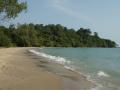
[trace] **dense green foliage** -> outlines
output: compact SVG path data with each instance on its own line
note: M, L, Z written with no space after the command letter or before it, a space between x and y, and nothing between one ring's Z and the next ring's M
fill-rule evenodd
M105 39L100 38L97 32L92 33L89 29L80 28L79 30L69 29L66 27L62 26L59 24L55 25L53 24L47 25L39 24L33 25L35 24L22 24L24 25L19 25L15 27L14 25L10 25L9 28L3 27L5 26L0 26L0 46L4 46L7 47L11 46L28 47L32 47L30 46L37 47L43 46L48 47L116 47L116 43L113 41Z
M18 14L24 10L26 10L27 6L26 2L21 2L21 3L17 0L0 0L0 18L3 19L7 19L14 18L18 16Z

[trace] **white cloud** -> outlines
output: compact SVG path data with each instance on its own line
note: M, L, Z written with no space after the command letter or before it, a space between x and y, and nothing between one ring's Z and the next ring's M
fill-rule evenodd
M53 3L57 5L61 5L68 1L69 0L53 0Z
M77 19L85 21L89 23L93 24L94 21L89 17L85 15L84 14L71 9L72 8L68 8L66 4L66 3L70 3L69 2L68 0L53 0L53 7L58 9L63 12Z

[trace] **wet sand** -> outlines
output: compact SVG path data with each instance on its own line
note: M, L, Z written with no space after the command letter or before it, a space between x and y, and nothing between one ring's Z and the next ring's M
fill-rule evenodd
M2 48L4 49L0 49L0 90L89 90L93 87L94 87L93 83L87 80L86 77L83 76L77 73L67 69L62 65L58 64L53 63L55 62L50 62L46 59L29 52L28 50L33 48Z

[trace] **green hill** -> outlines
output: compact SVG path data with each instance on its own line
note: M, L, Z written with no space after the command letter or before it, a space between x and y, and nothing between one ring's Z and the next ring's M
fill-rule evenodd
M20 47L39 47L43 46L48 47L116 47L116 43L113 41L106 39L100 38L97 32L92 33L89 29L80 28L79 30L69 29L68 28L63 26L59 24L56 25L52 24L47 25L39 24L34 24L30 23L32 24L28 24L18 25L16 28L14 25L10 25L9 28L8 28L4 26L0 26L0 46L3 47L17 46Z

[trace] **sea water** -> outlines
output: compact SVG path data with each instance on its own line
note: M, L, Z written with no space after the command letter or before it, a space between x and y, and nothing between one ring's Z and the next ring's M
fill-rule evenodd
M85 75L87 78L87 79L92 81L99 86L91 90L120 90L120 48L38 48L36 49L31 49L30 51L48 59L49 60L56 63L63 64L65 68L70 69L76 71L81 74Z

